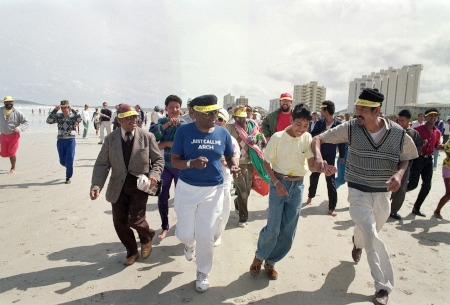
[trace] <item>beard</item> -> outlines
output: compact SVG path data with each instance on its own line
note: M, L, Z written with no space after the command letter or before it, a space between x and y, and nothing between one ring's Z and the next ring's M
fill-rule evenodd
M291 110L289 105L283 104L281 107L281 111L286 113L289 112L291 111L289 110Z
M13 104L5 104L4 108L5 107L8 111L9 110L13 108Z

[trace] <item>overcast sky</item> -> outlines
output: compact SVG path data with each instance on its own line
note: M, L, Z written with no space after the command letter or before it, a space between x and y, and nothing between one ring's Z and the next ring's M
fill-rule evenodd
M393 0L364 1L356 0L265 1L225 0L164 0L48 1L0 0L1 23L0 30L0 83L2 94L25 100L54 105L62 99L68 99L73 104L100 105L103 100L113 104L125 102L145 107L162 106L166 95L177 94L183 99L209 93L217 94L220 105L225 94L248 96L250 105L268 108L269 101L287 91L292 93L294 85L316 81L327 88L327 98L335 101L338 110L347 107L348 85L355 78L390 67L397 68L413 64L423 64L419 93L419 103L435 102L448 103L450 96L450 1L424 0L413 1Z

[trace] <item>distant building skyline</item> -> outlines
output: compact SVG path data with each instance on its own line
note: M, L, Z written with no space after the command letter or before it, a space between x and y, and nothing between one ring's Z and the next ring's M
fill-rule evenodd
M309 83L301 85L294 85L294 89L293 98L295 104L302 103L309 108L312 112L316 112L320 111L320 106L322 102L326 100L326 87L322 86L319 86L317 81L310 81Z
M415 65L404 66L400 69L395 69L391 66L386 70L380 70L380 72L372 72L368 75L363 75L359 78L355 78L349 85L348 105L347 109L351 112L354 112L354 104L361 92L367 88L377 88L385 96L385 100L382 105L381 111L386 115L391 115L395 113L395 107L399 107L407 105L413 105L417 104L418 98L418 92L420 81L420 76L424 66L420 64L413 64Z

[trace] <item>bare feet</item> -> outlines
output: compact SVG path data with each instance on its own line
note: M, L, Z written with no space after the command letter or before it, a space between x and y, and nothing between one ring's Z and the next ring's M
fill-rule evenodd
M168 233L168 230L162 230L162 231L158 236L159 239L164 239L165 238L167 233Z
M13 174L15 172L15 168L11 168L9 172L7 173L9 174Z
M337 216L337 212L336 212L333 210L328 210L328 213L332 216L334 217Z
M306 204L309 205L311 204L312 198L310 198L308 197Z

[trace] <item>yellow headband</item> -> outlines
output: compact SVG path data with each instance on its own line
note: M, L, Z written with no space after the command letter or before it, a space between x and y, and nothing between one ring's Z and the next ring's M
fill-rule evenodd
M139 115L135 110L131 110L126 112L120 113L118 114L118 118L123 118L131 116L137 116Z
M212 104L214 105L202 106L194 106L193 109L198 112L203 112L203 113L220 109L220 107L216 104Z
M321 105L320 108L327 108L327 105Z
M381 103L379 102L375 102L367 100L359 99L355 102L355 104L353 105L358 106L375 107L377 107L381 106Z
M241 108L237 110L236 111L234 115L236 117L245 117L246 119L247 115L246 108Z
M432 111L428 113L424 116L427 116L433 114L439 115L439 113L435 111Z

